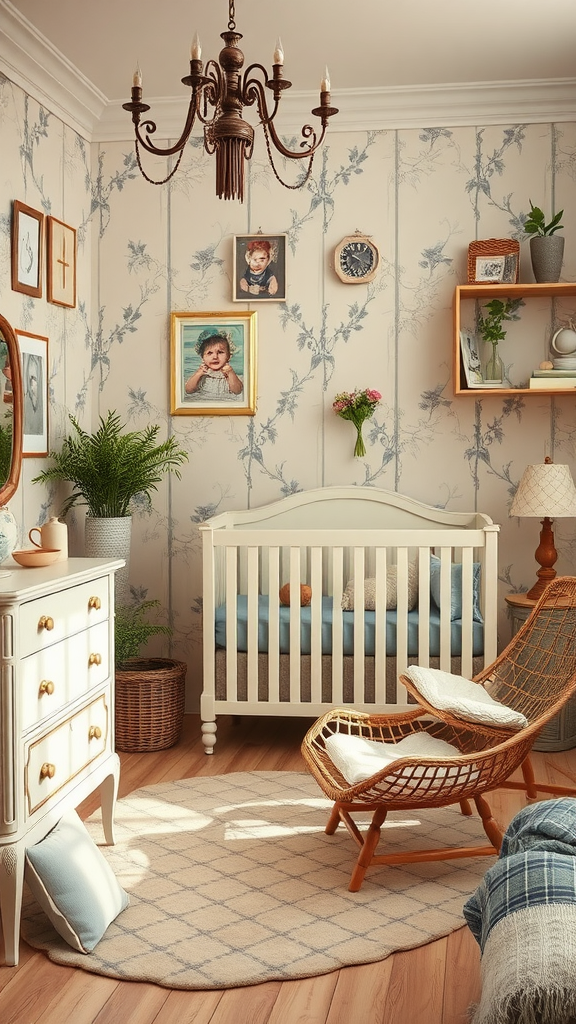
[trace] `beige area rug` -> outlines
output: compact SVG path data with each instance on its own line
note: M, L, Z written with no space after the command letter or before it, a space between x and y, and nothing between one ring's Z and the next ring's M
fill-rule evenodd
M359 893L350 893L347 887L358 848L342 825L333 837L324 832L330 805L310 775L290 772L248 772L188 779L142 788L117 803L115 847L101 847L131 901L90 955L76 953L62 941L28 893L24 904L23 938L57 962L121 979L147 981L178 989L217 989L320 975L345 966L379 961L397 950L413 948L449 933L465 924L461 909L494 859L488 857L371 868ZM382 843L400 849L486 842L478 816L466 818L455 808L391 814L382 831ZM99 812L86 822L95 842L103 842Z

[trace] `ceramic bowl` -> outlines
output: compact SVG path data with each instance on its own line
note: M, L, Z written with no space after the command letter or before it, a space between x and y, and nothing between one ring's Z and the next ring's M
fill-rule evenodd
M61 553L59 549L36 548L12 551L12 558L20 565L24 567L38 567L50 565L58 559Z

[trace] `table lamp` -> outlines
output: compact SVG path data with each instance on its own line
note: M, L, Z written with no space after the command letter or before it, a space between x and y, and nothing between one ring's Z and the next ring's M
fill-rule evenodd
M535 558L540 567L537 572L538 580L527 593L527 598L537 600L556 575L556 571L553 567L557 559L552 523L555 518L576 517L576 489L568 466L554 464L548 455L543 464L527 466L519 484L509 512L510 516L542 518L539 544L535 553Z

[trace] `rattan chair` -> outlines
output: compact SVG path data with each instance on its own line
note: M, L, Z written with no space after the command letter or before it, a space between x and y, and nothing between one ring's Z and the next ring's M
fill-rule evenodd
M524 715L529 724L539 722L541 728L560 711L575 690L572 682L576 676L576 577L557 577L545 590L528 618L502 653L473 680L484 688L493 699ZM536 799L539 791L559 795L575 795L576 789L535 783L529 756L523 766L524 786L519 782L517 788L526 788L529 799ZM462 717L438 708L428 702L421 694L408 676L401 674L400 679L419 706L436 717L453 724L465 721ZM497 743L512 733L509 729L483 725L484 732L491 731L493 742Z
M431 707L421 706L402 714L378 716L343 708L331 709L314 724L303 739L302 754L306 764L327 797L335 802L325 832L333 835L341 820L361 849L349 883L350 892L359 890L369 865L412 862L498 853L504 832L493 817L485 794L500 787L526 790L528 798L536 798L539 792L574 795L574 789L536 783L529 760L530 747L543 727L576 691L576 579L562 577L550 585L531 615L503 654L475 679L496 699L523 712L530 724L516 733L461 720ZM475 803L489 842L488 846L427 849L403 853L376 854L382 825L389 811L441 807L459 803L464 814L471 814L470 799ZM460 756L427 758L404 757L359 783L351 785L334 764L326 747L326 738L339 732L390 744L421 731L444 740L460 751ZM361 811L373 814L367 831L361 831L351 814ZM524 781L515 781L510 778L521 767Z

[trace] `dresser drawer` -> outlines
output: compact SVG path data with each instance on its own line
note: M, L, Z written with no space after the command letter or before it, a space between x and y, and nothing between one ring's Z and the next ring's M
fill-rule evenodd
M72 588L24 603L20 608L18 632L20 657L25 657L94 624L109 619L109 600L108 577L102 577L88 583L84 583Z
M88 765L104 752L109 745L110 713L110 702L108 693L104 693L65 721L28 746L25 756L25 790L28 814L32 814Z
M61 708L104 683L111 671L109 652L109 623L105 621L65 639L23 659L21 663L19 685L22 689L22 729L26 730L56 712Z

